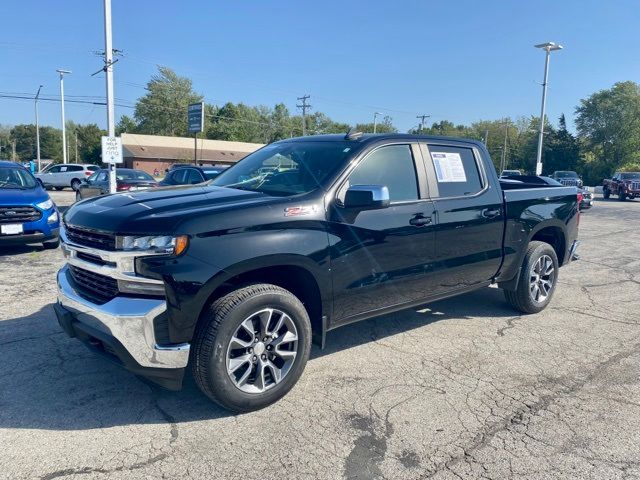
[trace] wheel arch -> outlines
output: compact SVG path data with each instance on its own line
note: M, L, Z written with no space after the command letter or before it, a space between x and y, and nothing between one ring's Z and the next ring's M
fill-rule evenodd
M279 286L289 291L301 301L308 312L311 324L314 343L323 346L327 322L330 312L331 298L332 294L328 271L320 269L317 264L306 257L298 255L277 255L254 259L231 266L220 272L206 283L204 289L206 297L202 305L198 319L199 324L208 306L214 301L232 291L254 283L267 283Z

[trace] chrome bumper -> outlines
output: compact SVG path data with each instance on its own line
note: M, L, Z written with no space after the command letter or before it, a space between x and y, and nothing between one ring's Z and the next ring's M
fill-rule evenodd
M57 279L59 304L73 315L74 320L113 337L119 341L139 365L143 367L164 368L183 368L187 366L190 347L189 343L164 346L156 345L153 322L156 317L166 311L166 301L158 299L139 298L118 296L102 305L94 304L79 295L68 278L70 268L66 265L58 272Z

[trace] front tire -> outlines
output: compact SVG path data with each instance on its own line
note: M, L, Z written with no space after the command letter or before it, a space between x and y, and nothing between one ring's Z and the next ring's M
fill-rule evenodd
M62 191L64 188L65 187L57 186L55 187L54 187L56 191Z
M609 199L610 197L610 192L608 188L604 188L603 191L603 198L605 199Z
M534 241L529 244L523 263L516 291L505 290L504 294L507 301L513 308L527 314L537 313L545 309L551 300L557 284L559 264L555 250L546 242Z
M619 190L618 195L618 200L621 201L625 201L626 199L626 195L623 190Z
M234 412L246 412L261 409L279 400L295 385L304 370L311 347L311 326L308 314L300 300L287 290L271 284L255 284L233 291L218 299L205 311L196 330L192 351L191 365L195 381L204 394L223 407Z

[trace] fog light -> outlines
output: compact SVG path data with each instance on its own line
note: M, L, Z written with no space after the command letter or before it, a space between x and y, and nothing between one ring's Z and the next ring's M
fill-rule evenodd
M139 282L124 280L118 280L118 288L120 292L125 293L137 294L141 295L164 296L165 294L164 283L159 284L153 283Z

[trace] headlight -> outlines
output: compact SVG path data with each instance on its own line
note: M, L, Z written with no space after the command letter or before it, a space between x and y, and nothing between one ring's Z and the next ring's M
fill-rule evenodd
M37 207L42 210L47 210L53 207L54 205L51 199L47 199L46 201L36 204Z
M56 223L58 220L59 219L57 211L54 211L49 217L47 221L48 224Z
M151 251L155 253L163 253L179 255L185 251L188 245L188 236L181 236L127 236L119 237L119 248L126 251Z

